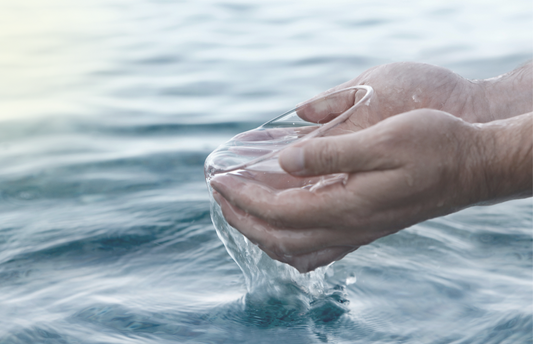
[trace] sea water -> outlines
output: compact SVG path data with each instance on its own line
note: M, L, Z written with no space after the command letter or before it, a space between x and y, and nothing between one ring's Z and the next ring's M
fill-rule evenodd
M210 200L203 173L204 160L212 151L238 133L253 129L295 104L351 78L377 64L405 60L433 63L449 68L468 78L487 78L506 72L532 57L530 25L533 17L530 1L500 2L495 1L397 2L369 1L193 1L97 0L82 4L66 0L5 0L0 3L0 277L0 343L394 343L531 343L533 294L532 199L519 200L488 207L474 207L452 215L427 221L364 246L329 267L322 281L323 298L312 296L294 283L281 284L280 295L248 292L245 276L218 238L210 217Z

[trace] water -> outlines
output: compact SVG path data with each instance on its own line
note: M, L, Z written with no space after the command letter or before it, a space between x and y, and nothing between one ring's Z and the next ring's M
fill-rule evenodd
M220 146L208 156L204 165L204 172L210 195L211 217L218 235L230 255L240 267L245 277L248 293L255 295L267 295L276 299L287 298L286 291L279 292L279 285L290 285L307 298L310 305L314 305L324 297L324 280L328 267L326 266L304 274L300 273L295 268L272 259L264 252L242 235L225 220L221 208L214 198L210 180L218 174L238 175L251 181L262 183L280 190L292 188L304 188L312 192L327 185L346 182L348 175L343 173L307 178L293 178L282 170L278 162L279 151L296 142L342 132L347 120L358 110L369 105L372 100L373 89L367 86L359 86L338 91L309 103L302 107L297 107L256 128L237 135ZM299 117L306 108L327 108L334 112L338 111L343 113L324 125L308 122ZM356 102L356 93L360 90L364 90L364 97ZM351 104L347 102L339 102L340 98L354 100ZM288 299L295 298L294 293L290 293ZM342 303L348 301L341 297Z
M404 2L354 1L274 1L254 2L220 1L153 1L97 0L82 5L65 0L1 0L0 5L0 279L0 343L427 343L530 343L533 327L532 200L513 201L490 207L478 207L417 225L362 248L330 267L324 281L323 297L308 297L290 283L278 285L279 296L247 292L245 278L216 235L209 214L209 198L202 169L207 154L234 135L257 126L303 100L351 78L371 66L392 61L413 60L446 66L468 78L484 78L504 73L533 56L531 26L533 10L529 1L506 3L491 1Z

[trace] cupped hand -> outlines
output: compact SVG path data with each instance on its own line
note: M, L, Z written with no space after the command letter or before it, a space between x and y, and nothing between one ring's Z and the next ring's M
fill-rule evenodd
M417 109L428 108L447 112L468 122L477 123L489 122L495 119L491 109L485 82L468 80L445 68L421 63L407 62L400 62L372 67L357 77L322 93L301 104L301 108L298 112L299 116L311 122L322 123L328 122L337 115L339 111L334 112L312 101L321 98L341 89L358 85L368 85L374 88L375 94L370 103L370 107L355 113L350 119L352 125L357 129L364 129L394 115ZM345 109L354 102L349 93L343 93L344 99L334 99L337 107L343 105ZM361 90L356 93L356 100L360 99L365 91Z
M290 264L303 273L340 259L360 246L424 220L453 212L478 202L484 184L482 170L477 139L477 127L445 112L423 108L388 118L366 129L344 135L318 138L298 143L282 152L279 161L284 170L294 176L307 177L338 173L348 173L346 183L337 183L313 191L303 188L277 189L265 183L230 174L217 175L211 181L215 198L228 222L274 259Z

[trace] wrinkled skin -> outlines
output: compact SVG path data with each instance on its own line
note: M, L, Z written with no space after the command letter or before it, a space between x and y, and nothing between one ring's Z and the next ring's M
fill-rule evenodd
M303 174L319 175L335 172L345 172L350 174L346 184L338 183L314 192L298 188L279 191L263 183L255 183L237 176L223 175L215 177L210 184L219 192L214 195L228 223L240 231L273 258L295 266L299 271L304 272L338 259L362 245L418 222L456 210L468 203L456 202L477 191L471 189L471 169L467 165L475 153L475 146L465 139L476 134L476 128L446 113L433 110L416 110L387 120L367 129L353 134L312 140L305 146L308 151L317 151L329 161L325 164L307 165ZM280 157L282 168L292 164L293 158L286 154ZM435 154L432 147L442 147L441 154ZM332 152L345 152L348 154L336 154Z
M444 215L481 202L529 196L531 191L531 114L521 116L511 124L485 125L471 124L467 122L489 122L495 119L515 116L532 106L527 99L531 90L520 93L526 100L502 114L493 112L496 108L487 96L493 85L486 82L471 82L443 68L413 63L401 63L375 67L353 80L327 92L353 85L366 84L374 88L377 100L366 109L353 115L343 129L348 134L318 138L299 143L282 152L279 159L281 167L290 174L287 178L317 176L341 172L349 174L347 182L334 184L312 192L307 189L295 188L280 190L266 178L260 182L229 174L215 176L211 181L215 199L220 205L226 220L274 259L290 264L303 273L340 259L360 246L424 220ZM298 113L304 119L316 122L327 122L339 112L304 105ZM487 164L498 161L510 171L525 171L521 178L512 178L505 169ZM513 181L495 191L489 185L502 178ZM338 103L344 108L351 102L341 99ZM498 153L509 141L513 146ZM502 91L490 99L501 99ZM500 132L506 134L499 140L495 138Z

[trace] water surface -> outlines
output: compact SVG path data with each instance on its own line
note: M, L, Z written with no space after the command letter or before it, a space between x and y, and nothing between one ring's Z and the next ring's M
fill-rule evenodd
M253 128L319 92L352 78L373 65L395 61L412 60L445 66L469 78L486 78L505 72L531 58L533 49L531 2L463 1L431 2L340 1L196 1L98 0L80 4L65 0L5 0L0 3L0 285L0 343L485 343L531 343L533 293L532 200L513 201L490 207L478 207L422 223L357 250L327 270L323 297L310 298L289 283L279 285L278 293L247 293L243 275L216 235L209 214L209 200L202 169L206 155L235 134Z

